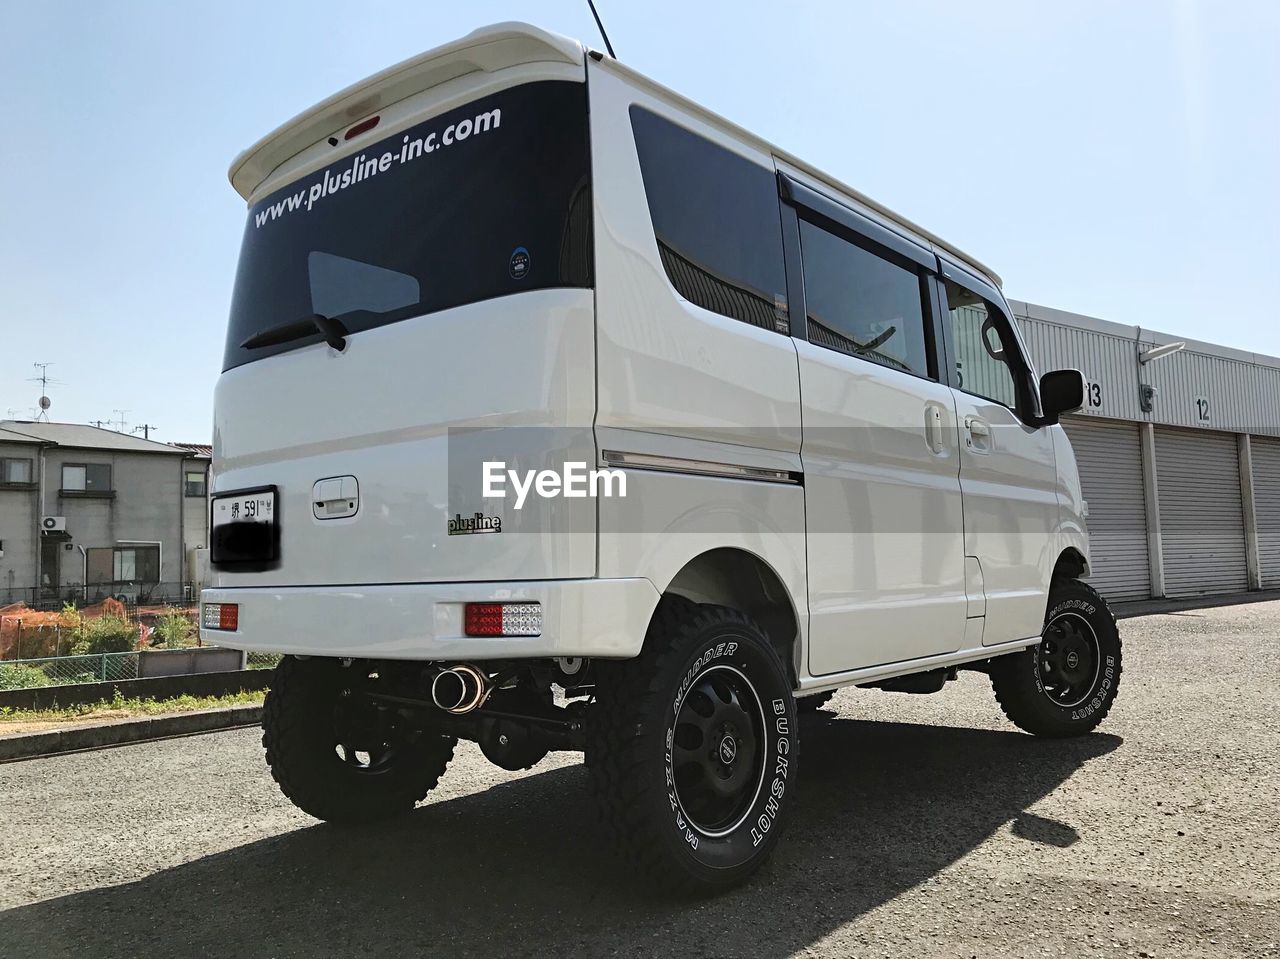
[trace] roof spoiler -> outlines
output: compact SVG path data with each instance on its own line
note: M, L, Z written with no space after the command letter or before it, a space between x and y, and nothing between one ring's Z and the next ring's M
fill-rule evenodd
M352 122L382 110L389 105L450 80L475 72L491 72L521 63L542 62L583 63L584 48L576 41L524 23L508 22L481 28L458 40L413 57L350 86L290 120L237 156L227 174L236 191L247 201L274 170L312 144L347 128Z

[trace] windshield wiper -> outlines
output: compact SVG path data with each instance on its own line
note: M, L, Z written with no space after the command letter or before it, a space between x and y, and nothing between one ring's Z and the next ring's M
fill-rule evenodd
M239 346L243 349L252 349L283 344L319 332L323 335L328 345L340 352L344 350L349 332L340 320L319 314L312 314L293 322L259 332L245 339Z

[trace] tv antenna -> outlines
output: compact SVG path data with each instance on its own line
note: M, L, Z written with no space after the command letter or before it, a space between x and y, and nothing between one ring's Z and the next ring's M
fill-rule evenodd
M126 425L125 414L131 410L125 409L113 409L113 413L119 414L119 429L116 431L124 434Z
M49 362L38 362L33 364L40 372L38 376L29 378L29 382L38 382L41 387L41 394L39 398L37 410L32 410L35 421L49 421L48 411L51 406L51 400L48 395L48 388L52 385L61 385L61 383L48 375L47 368L53 364Z
M594 0L587 0L590 9L606 47L608 53L611 58L617 59L606 32L603 24L595 6Z

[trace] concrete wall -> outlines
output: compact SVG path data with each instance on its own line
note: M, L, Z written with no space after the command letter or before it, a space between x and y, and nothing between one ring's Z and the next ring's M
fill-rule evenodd
M121 697L163 699L186 694L197 696L217 696L268 688L274 675L273 669L237 670L233 671L201 673L99 683L89 683L0 691L0 706L15 709L46 709L111 701L118 692Z
M10 592L28 589L35 583L37 558L36 525L38 518L38 489L6 488L0 485L0 540L3 544L3 555L0 559L0 604L4 604ZM23 458L32 460L33 479L38 475L40 446L33 444L0 442L0 458Z

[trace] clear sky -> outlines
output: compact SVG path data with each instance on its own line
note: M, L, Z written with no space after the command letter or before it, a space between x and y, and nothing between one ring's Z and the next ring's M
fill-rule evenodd
M844 180L972 253L1000 272L1010 297L1280 356L1280 328L1275 312L1280 237L1280 4L1271 0L1081 0L1055 4L1018 0L835 0L781 3L598 0L619 58ZM522 18L600 46L585 0L430 2L221 2L210 4L43 0L6 4L0 43L0 411L27 415L38 394L32 363L52 360L54 419L82 422L110 418L121 408L129 424L155 423L160 440L206 441L244 210L224 174L236 153L281 122L355 80L486 23Z

